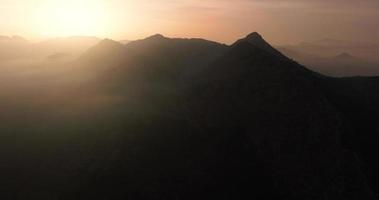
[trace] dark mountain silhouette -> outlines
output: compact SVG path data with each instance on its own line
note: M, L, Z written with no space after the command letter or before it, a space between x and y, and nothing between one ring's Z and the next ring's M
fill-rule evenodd
M271 54L279 56L283 56L282 53L277 50L270 45L270 44L266 42L260 34L256 32L253 32L244 38L239 40L232 45L233 46L243 42L247 42L255 46L256 47L271 53Z
M161 87L171 88L172 86L177 87L177 84L188 85L193 76L206 68L212 62L226 51L228 46L201 39L170 39L158 34L157 34L142 40L132 41L125 45L114 41L104 40L83 54L76 63L80 68L90 68L96 71L96 69L108 69L96 81L102 87L100 82L105 82L114 87L122 89L127 86L129 81L143 81L143 84L151 83L156 85L167 85Z
M348 53L344 52L345 53L342 53L336 56L335 58L340 59L355 59L353 56Z
M88 50L74 63L76 67L65 76L88 72L94 75L74 87L55 87L48 91L49 103L25 105L21 115L8 115L0 114L0 118L6 121L12 116L19 120L15 123L4 123L1 128L6 136L0 146L13 154L7 157L7 165L0 165L0 171L6 186L0 189L0 194L6 199L121 199L314 199L375 199L379 191L379 174L377 170L376 155L379 151L376 144L378 129L376 122L379 111L379 78L336 78L326 77L310 70L283 55L268 43L257 33L253 33L229 46L200 39L171 39L158 34L145 39L131 42L125 45L111 40L104 40ZM8 107L15 108L13 100ZM44 99L38 96L36 103ZM36 107L42 109L37 112L33 112Z
M289 59L283 59L246 42L237 45L207 73L207 82L199 88L199 94L193 96L203 96L198 101L200 105L198 109L200 121L205 122L204 126L216 125L214 128L216 133L233 134L228 137L242 137L241 141L255 147L257 157L267 164L265 169L273 176L272 183L278 187L276 192L289 199L305 199L320 195L320 191L329 198L342 199L350 192L354 195L369 199L373 197L367 183L363 181L357 185L356 180L366 180L359 168L359 161L354 158L354 154L343 148L338 135L345 133L343 118L324 93L319 75L312 73ZM354 182L341 182L337 180L342 177ZM318 141L313 141L308 137L316 137ZM356 188L348 192L347 188ZM227 141L236 141L231 138ZM245 176L249 175L245 172Z

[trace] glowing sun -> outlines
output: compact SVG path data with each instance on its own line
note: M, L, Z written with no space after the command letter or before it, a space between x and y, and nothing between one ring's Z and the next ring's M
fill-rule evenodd
M67 0L63 1L49 1L41 7L39 11L39 15L40 29L44 35L64 36L79 35L89 35L98 34L105 27L102 27L103 23L102 23L106 17L103 6L95 0L91 1L80 1Z

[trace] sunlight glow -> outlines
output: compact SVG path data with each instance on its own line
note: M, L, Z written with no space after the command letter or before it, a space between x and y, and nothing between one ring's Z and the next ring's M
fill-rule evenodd
M82 35L86 35L101 34L101 30L105 29L104 22L106 17L106 12L104 12L104 7L101 3L94 0L90 1L79 1L67 0L65 1L49 1L42 5L38 11L38 16L37 14L40 29L42 32L41 34L48 36L59 36Z

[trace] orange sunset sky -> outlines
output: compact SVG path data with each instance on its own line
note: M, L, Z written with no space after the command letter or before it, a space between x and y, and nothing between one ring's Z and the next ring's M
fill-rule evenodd
M303 0L153 0L41 0L0 0L0 35L20 35L29 39L40 39L50 37L57 37L79 35L106 37L117 39L135 39L142 38L155 33L160 33L170 37L200 37L226 43L230 43L252 31L258 31L275 44L294 43L325 38L333 38L353 40L362 40L374 42L379 42L379 0L321 0L317 1Z

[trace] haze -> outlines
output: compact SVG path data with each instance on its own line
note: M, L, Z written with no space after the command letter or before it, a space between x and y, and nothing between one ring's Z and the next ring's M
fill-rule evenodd
M379 196L379 52L379 0L94 0L0 0L0 181L0 200L103 200L107 199L150 200L256 199L301 200L376 200Z
M132 40L144 37L158 32L171 37L198 37L210 39L221 42L229 43L253 30L258 31L273 43L278 44L296 43L304 41L311 41L324 38L334 38L358 41L378 42L379 26L379 0L323 0L319 1L297 0L237 0L233 1L219 0L157 0L153 1L143 0L138 1L126 0L68 0L64 1L56 0L1 0L0 5L0 35L20 35L29 39L38 39L54 37L77 35L86 35L119 39L127 39Z

